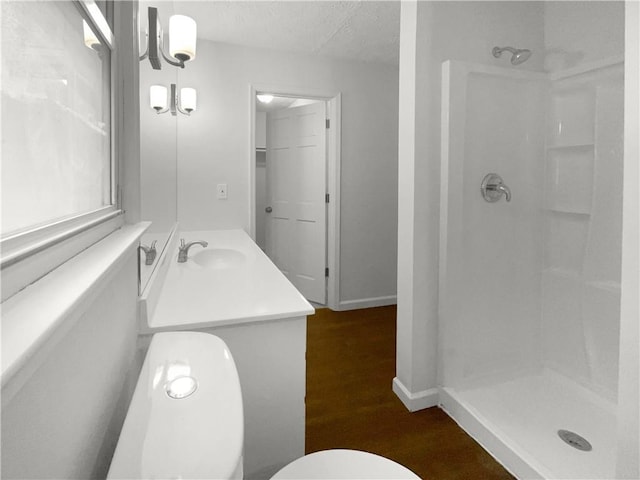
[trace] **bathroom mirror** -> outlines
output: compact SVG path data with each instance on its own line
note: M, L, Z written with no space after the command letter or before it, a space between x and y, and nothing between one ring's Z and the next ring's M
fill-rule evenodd
M151 86L166 87L165 99L168 103L171 84L179 84L179 69L165 64L161 70L154 70L146 58L139 63L140 107L140 160L141 220L152 222L150 227L140 240L140 292L143 292L155 268L176 223L177 215L176 179L177 173L177 117L172 115L170 111L159 113L151 107L150 96ZM164 29L166 42L169 18L173 13L173 2L150 2L142 1L139 5L139 25L141 54L147 46L146 32L148 27L148 6L156 7Z

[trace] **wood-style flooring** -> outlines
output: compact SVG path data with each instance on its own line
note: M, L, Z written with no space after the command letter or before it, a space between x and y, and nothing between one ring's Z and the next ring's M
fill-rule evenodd
M333 312L327 309L317 309L315 315L308 317L307 350L306 439L306 453L335 448L357 449L382 455L404 465L426 480L465 479L513 479L513 477L440 409L436 407L410 413L391 390L395 369L396 307L381 307L346 312Z

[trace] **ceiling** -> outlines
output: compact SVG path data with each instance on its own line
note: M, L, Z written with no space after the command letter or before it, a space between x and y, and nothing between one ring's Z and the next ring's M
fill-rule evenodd
M174 12L192 17L197 21L198 37L213 41L238 45L369 62L398 65L400 2L364 0L354 1L233 1L204 1L174 0Z

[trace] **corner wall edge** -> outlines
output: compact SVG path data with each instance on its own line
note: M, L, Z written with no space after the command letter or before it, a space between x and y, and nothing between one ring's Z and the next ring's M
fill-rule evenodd
M409 411L412 412L436 406L439 404L439 389L436 387L413 393L408 390L404 384L400 381L398 377L394 377L392 384L392 390L398 397Z

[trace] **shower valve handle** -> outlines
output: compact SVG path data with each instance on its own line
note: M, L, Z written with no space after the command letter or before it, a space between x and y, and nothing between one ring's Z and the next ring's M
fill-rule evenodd
M481 184L481 192L485 201L492 203L497 202L504 195L507 202L511 202L511 190L504 183L502 179L498 174L490 173L485 176Z

